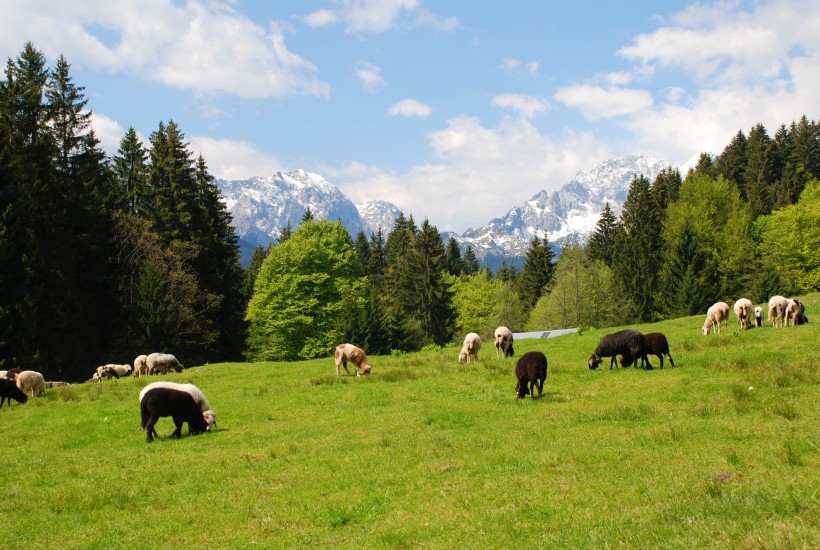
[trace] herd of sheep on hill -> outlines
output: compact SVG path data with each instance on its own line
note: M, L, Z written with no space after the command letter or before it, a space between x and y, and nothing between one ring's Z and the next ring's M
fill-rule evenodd
M180 437L183 424L187 423L192 434L210 431L216 427L216 416L203 392L196 385L163 381L150 383L141 390L139 397L141 420L140 429L146 431L146 441L152 441L156 434L155 425L161 417L172 417L175 427L172 437ZM596 370L604 358L610 358L610 370L615 366L628 367L639 360L642 368L653 369L647 355L657 355L662 369L665 356L674 368L667 337L661 333L642 333L632 328L604 335L588 360L589 369ZM161 353L137 356L133 366L126 364L107 364L96 368L90 381L100 382L133 374L134 377L181 372L184 368L174 355ZM46 388L66 384L65 382L46 382L39 371L14 369L0 370L0 409L5 401L27 402L29 398L42 395ZM518 359L515 370L517 381L515 392L517 398L541 396L549 365L546 356L541 351L529 351ZM775 328L808 323L804 304L796 299L788 299L780 295L770 298L768 305L768 322ZM372 371L364 350L350 343L338 345L334 352L336 374L340 376L340 366L352 376L347 364L353 363L356 376L367 375ZM738 332L763 325L763 308L754 306L748 298L740 298L735 303L733 309L738 322ZM709 308L702 329L702 335L721 332L721 326L728 328L729 304L718 302ZM497 359L514 356L513 335L509 328L500 325L494 332L493 336ZM470 333L465 336L458 358L458 363L476 361L482 344L478 333Z

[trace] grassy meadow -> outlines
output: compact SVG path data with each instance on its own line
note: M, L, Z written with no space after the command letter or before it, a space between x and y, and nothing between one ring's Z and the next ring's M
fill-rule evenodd
M156 377L52 388L43 397L0 409L3 467L0 471L0 546L7 548L248 548L338 547L343 548L726 548L820 548L820 293L804 297L810 324L786 329L763 328L737 333L734 314L724 334L701 336L703 315L635 327L644 332L661 331L668 336L675 365L648 371L633 368L590 371L585 362L607 329L549 339L516 341L514 359L498 360L491 342L485 342L477 364L457 364L459 346L392 357L370 357L374 374L361 378L335 375L332 357L304 362L202 365L162 378L196 384L204 391L217 414L218 429L214 433L169 439L174 426L168 417L156 424L160 438L150 445L139 430L138 391ZM544 351L550 364L543 398L515 400L514 360L530 349Z

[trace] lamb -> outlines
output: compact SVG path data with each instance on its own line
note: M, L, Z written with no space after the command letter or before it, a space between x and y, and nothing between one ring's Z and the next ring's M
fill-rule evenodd
M468 333L465 337L461 351L458 357L458 363L465 362L469 364L471 357L474 357L474 361L478 361L477 356L481 346L481 341L480 336L476 333Z
M43 375L35 371L27 370L19 373L16 379L16 384L20 390L27 394L35 396L39 396L45 391L45 381Z
M784 315L786 326L791 322L794 326L808 322L805 316L805 307L803 303L796 299L789 299L786 310Z
M206 421L207 426L206 431L210 431L216 427L215 414L203 392L196 386L190 383L185 384L168 381L152 382L144 387L138 395L141 403L146 393L156 388L163 388L186 392L191 395L197 405L200 409Z
M140 402L141 420L140 428L146 430L146 441L151 442L156 434L155 425L159 418L171 416L176 427L171 437L181 438L181 431L183 423L188 422L190 434L200 433L207 430L207 423L199 407L195 402L193 397L187 392L162 387L152 389L145 393Z
M777 295L770 298L769 302L768 319L772 324L773 328L784 327L784 322L786 310L788 305L788 301L784 296Z
M114 378L118 379L131 374L132 370L130 365L107 364L103 366L98 367L95 374L97 375L97 380L101 382L104 378L109 379Z
M758 306L754 308L754 327L759 328L763 326L763 311L762 307Z
M702 328L702 335L708 335L711 329L719 334L721 331L721 323L725 322L728 329L729 306L724 302L717 302L708 309L706 319Z
M647 354L655 355L659 357L661 366L659 367L663 370L664 360L664 355L669 358L670 363L674 368L674 363L669 351L669 346L667 338L663 333L644 333L644 340ZM632 355L621 355L620 362L622 367L627 367L631 365L633 361Z
M530 394L533 399L535 399L535 389L537 388L539 398L542 394L544 382L547 376L548 363L544 354L539 351L529 351L521 356L516 365L515 373L518 380L516 387L516 391L517 399L523 399L525 395Z
M744 298L740 298L734 303L733 309L738 321L738 329L739 331L748 329L753 306L751 300Z
M334 352L336 375L340 376L340 366L343 366L348 375L352 375L347 366L347 362L351 362L357 367L356 376L368 374L371 372L371 367L363 350L353 344L346 343L338 345Z
M633 358L634 360L641 359L642 366L649 369L653 368L647 357L646 344L642 333L633 329L626 329L605 336L601 338L598 345L593 353L588 360L588 365L591 370L597 369L601 362L603 357L611 357L610 369L616 364L617 356L622 355Z
M148 370L147 363L148 355L140 355L134 359L134 366L133 368L135 377L138 378L143 374L148 374Z
M165 374L171 372L182 372L184 368L174 355L162 353L153 353L148 355L146 361L148 372L149 375L160 374Z
M0 409L6 399L11 407L11 400L13 399L23 404L27 402L28 398L27 394L18 387L14 381L4 378L0 378Z
M510 330L505 326L499 326L494 332L494 343L497 353L497 358L503 355L504 358L514 356L513 341L513 336Z

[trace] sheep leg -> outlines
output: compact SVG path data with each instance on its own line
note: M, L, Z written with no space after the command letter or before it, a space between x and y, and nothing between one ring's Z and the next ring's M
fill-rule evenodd
M159 418L150 417L145 427L146 435L146 442L152 442L154 433L158 436L155 430L155 425L158 419Z
M352 374L349 370L347 366L347 362L345 360L342 364L344 368L348 375L352 376Z
M674 363L672 358L670 354L667 353L666 355L668 358L672 367L674 367Z
M174 431L170 436L178 439L181 438L181 433L184 422L183 418L177 416L173 416L173 421L176 427Z

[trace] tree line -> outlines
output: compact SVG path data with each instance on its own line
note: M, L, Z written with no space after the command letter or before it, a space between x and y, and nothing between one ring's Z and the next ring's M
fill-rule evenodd
M90 126L91 113L83 88L72 81L69 63L61 56L50 69L42 53L28 42L16 59L9 59L0 86L0 365L37 369L50 379L81 380L99 363L122 362L147 351L171 351L188 364L235 360L289 360L327 356L338 343L349 340L373 354L399 353L460 340L469 331L488 337L497 325L506 325L515 331L570 327L603 327L699 313L715 301L746 296L760 302L773 293L795 294L820 288L820 187L820 129L805 117L769 137L761 125L737 135L719 156L701 155L698 165L683 177L676 170L666 169L651 182L642 176L634 178L620 217L607 205L587 245L565 244L558 261L545 234L533 236L521 270L506 262L494 273L481 267L471 246L463 250L453 238L445 243L434 225L401 214L393 227L352 237L339 222L315 221L308 210L299 227L285 226L277 243L256 249L247 269L240 267L236 233L204 158L192 155L181 128L172 120L161 122L145 144L130 127L112 159L104 154Z

